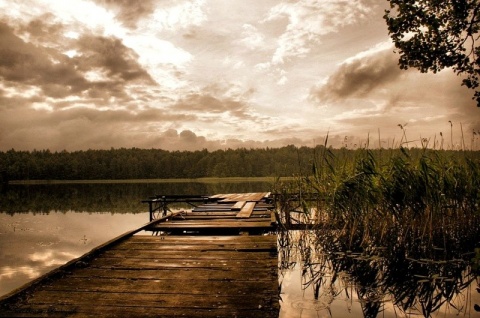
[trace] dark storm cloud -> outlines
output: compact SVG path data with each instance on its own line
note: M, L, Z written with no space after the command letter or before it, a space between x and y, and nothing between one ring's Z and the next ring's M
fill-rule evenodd
M24 33L37 40L46 41L46 42L55 41L63 30L64 30L64 26L60 23L55 21L55 17L52 13L47 13L42 15L38 18L31 20L28 24L24 25L19 25L18 28L20 33Z
M147 71L143 69L137 61L138 55L131 49L125 46L120 39L114 38L108 38L100 36L84 35L79 40L77 44L83 55L74 59L81 70L87 71L93 68L100 68L106 71L109 77L118 78L126 82L137 80L150 84L155 83Z
M228 112L243 113L247 107L243 103L228 98L226 99L220 99L213 96L200 93L196 93L194 94L189 94L178 103L175 108L180 110L203 111L211 113L219 113Z
M364 97L371 92L397 79L401 76L402 72L398 66L398 58L392 51L387 49L375 54L368 55L364 57L351 60L351 61L344 63L330 76L325 84L319 85L313 88L310 93L310 98L320 103L345 99L352 98Z
M87 82L83 77L73 66L68 64L68 57L59 54L52 57L47 49L25 42L14 34L12 29L5 24L0 23L0 76L5 80L14 83L19 83L39 86L47 94L52 94L53 97L63 97L72 94L77 94L86 88ZM57 59L59 63L53 63L52 58ZM58 88L56 85L63 86Z
M155 5L154 1L150 0L135 1L127 0L96 0L95 2L109 9L113 9L117 11L117 18L122 21L124 25L130 28L135 28L138 21L139 20L151 14L155 9Z
M16 34L21 36L25 35L27 36L22 38L28 38L30 42L34 42L40 46L47 47L47 46L56 47L69 45L69 39L63 37L67 27L61 19L53 14L48 12L37 16L29 21L25 21L24 23L17 23L11 20L9 24L15 27ZM58 42L59 38L63 39L62 43Z
M74 57L70 58L56 49L26 42L16 35L13 29L6 24L0 23L0 76L6 81L10 87L15 87L19 84L39 87L45 95L57 99L73 95L95 99L107 100L113 96L125 102L132 99L126 91L125 85L131 83L153 85L157 85L147 71L142 68L137 61L138 57L134 51L126 46L118 39L111 37L84 35L78 40L68 39L71 43L71 49L76 49L81 53ZM57 25L54 26L35 20L21 30L35 37L41 36L45 37L50 36L50 41L54 39L53 34L61 28ZM85 76L90 71L96 72L100 71L105 78L101 78L88 80Z

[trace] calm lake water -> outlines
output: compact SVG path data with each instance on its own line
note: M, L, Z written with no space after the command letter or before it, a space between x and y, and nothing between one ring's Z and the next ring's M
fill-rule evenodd
M0 205L0 296L65 263L84 254L102 243L148 222L148 206L140 201L156 194L209 194L239 192L261 192L270 190L271 184L264 182L244 182L240 183L149 183L107 184L13 185L1 188ZM440 266L446 267L442 275L428 278L415 270L424 270L429 264L425 259L417 265L409 263L403 270L409 272L404 276L412 279L414 286L393 281L389 269L391 262L380 258L364 259L361 255L329 254L323 253L316 244L317 238L312 232L291 232L279 235L279 283L281 287L281 308L280 317L402 317L422 316L422 306L439 307L432 313L432 317L480 317L480 313L474 309L480 304L479 279L466 262L456 261L450 265L432 264L436 269Z

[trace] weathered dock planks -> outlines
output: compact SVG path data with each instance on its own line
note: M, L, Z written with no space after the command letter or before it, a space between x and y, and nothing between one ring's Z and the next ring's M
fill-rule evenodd
M153 221L138 229L127 233L70 262L0 299L0 317L221 317L277 317L279 312L277 238L275 234L270 235L275 229L273 207L266 199L269 193L250 193L246 194L225 194L208 197L194 197L178 196L149 200L151 216L153 210L166 210L166 203L180 200L199 203L190 211L177 212ZM139 235L140 230L152 231L160 235ZM156 202L163 202L162 205L152 208ZM263 235L237 235L246 233Z
M277 317L279 308L276 243L276 236L221 236L215 237L193 236L132 236L88 260L79 260L53 277L47 279L19 295L0 301L0 317L20 317L24 316L43 317L81 317L85 316L106 317L135 317L144 316L167 317Z
M171 218L166 222L159 222L147 229L156 232L167 232L171 234L176 235L186 232L196 232L216 234L222 233L233 234L237 234L247 232L251 234L261 234L270 232L276 230L276 221L274 215L274 205L266 201L271 193L265 192L259 193L243 193L221 194L206 197L204 196L197 196L204 199L204 203L196 205L191 211L186 211ZM170 198L167 196L158 196L168 203Z

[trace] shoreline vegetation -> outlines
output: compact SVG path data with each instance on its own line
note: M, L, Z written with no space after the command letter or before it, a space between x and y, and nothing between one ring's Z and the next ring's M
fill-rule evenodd
M353 156L325 148L315 156L311 175L300 177L294 183L277 185L286 195L279 210L290 212L290 219L313 223L314 240L306 245L302 255L304 259L303 272L313 273L306 284L313 287L316 299L320 290L332 288L332 281L343 276L347 284L353 282L359 298L366 305L362 307L365 317L377 317L385 309L384 302L388 300L405 315L417 314L424 317L431 317L433 313L441 309L469 313L480 311L480 305L471 303L472 298L467 298L470 303L461 301L476 282L476 291L480 292L480 189L480 159L477 151L446 152L427 149L410 149L402 148L393 152L387 151L381 152L365 149L355 152ZM315 193L319 198L310 203L307 196L298 203L289 201L287 195L293 191L300 193ZM287 243L290 239L288 231L283 238ZM332 278L330 284L325 277L325 272Z
M270 182L272 183L278 179L271 177L205 177L203 178L182 178L160 179L123 179L115 180L117 179L94 180L12 180L8 181L8 184L13 185L37 185L60 184L130 184L153 183L227 183L260 182ZM295 177L282 177L277 180L284 181L291 181L295 180Z
M233 149L210 151L205 149L200 151L166 151L158 149L122 149L52 152L48 150L21 151L11 150L0 153L0 183L5 184L34 183L85 183L89 182L96 183L120 183L155 182L216 182L218 178L228 178L223 180L230 182L253 180L247 178L271 178L305 176L314 174L315 165L326 160L321 154L326 154L344 165L349 165L366 152L381 162L400 155L406 152L414 159L428 154L459 161L462 157L478 160L480 156L480 151L468 150L450 150L423 148L383 148L369 149L368 147L352 149L346 147L338 149L329 147L325 144L313 148L289 146L278 148L254 149Z

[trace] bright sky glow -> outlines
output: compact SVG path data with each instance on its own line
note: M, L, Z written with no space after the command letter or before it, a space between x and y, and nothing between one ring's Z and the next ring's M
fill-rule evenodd
M439 137L440 131L450 135L450 120L458 145L462 130L469 140L480 127L480 111L471 98L473 93L460 85L461 80L448 70L435 75L401 70L382 17L388 3L371 0L226 1L220 0L138 1L78 0L67 1L37 0L14 1L0 0L0 150L30 150L34 149L73 150L119 147L159 148L171 150L223 149L227 147L277 147L290 144L312 146L320 144L328 133L330 145L354 147L362 144L368 136L382 139L371 144L392 144L404 134L398 125L407 123L406 132L411 140Z

